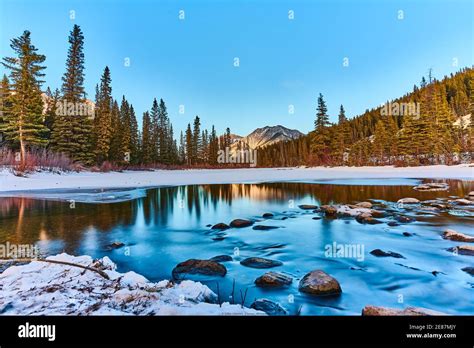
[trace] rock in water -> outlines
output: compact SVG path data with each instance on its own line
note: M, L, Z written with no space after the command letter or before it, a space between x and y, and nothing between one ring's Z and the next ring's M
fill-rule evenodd
M380 249L374 249L369 253L377 257L387 257L402 258L406 258L400 254L390 251L388 251L386 252Z
M318 206L314 205L306 204L301 205L297 206L301 209L306 210L313 210L318 209Z
M264 218L270 218L274 217L274 214L270 213L265 213L261 216Z
M283 263L279 261L273 260L257 257L251 257L245 259L240 262L243 266L254 268L270 268L279 266L283 265Z
M363 316L428 316L447 315L444 313L420 307L408 307L404 309L400 309L385 307L368 305L363 308L362 313Z
M217 230L225 230L230 228L227 224L223 223L218 223L213 226L212 225L212 229Z
M252 221L243 219L234 219L230 224L231 227L237 228L241 228L250 226L254 223Z
M299 283L299 291L305 293L313 295L339 295L342 291L339 282L334 278L321 270L313 270L302 278Z
M471 275L472 276L474 276L474 267L464 267L466 268L462 268L462 272L463 271Z
M233 259L231 256L227 255L220 255L213 257L209 259L210 261L219 262L225 262L232 261Z
M474 256L474 246L466 245L460 245L462 246L458 246L450 248L447 250L461 255L463 255Z
M255 280L255 284L260 287L281 287L289 285L292 283L292 278L281 273L275 272L268 272L263 275L259 277Z
M401 215L398 215L394 216L394 218L397 222L402 223L409 223L415 221L415 219L407 216Z
M262 311L271 316L278 316L287 315L287 311L277 303L271 301L267 299L257 299L251 304L250 308L257 310Z
M321 205L321 209L325 214L325 216L330 217L336 217L337 212L337 208L332 206L327 205L323 205L322 207Z
M402 198L397 201L398 204L417 204L421 202L418 199L414 198Z
M474 202L470 200L461 198L462 199L456 199L448 202L458 205L462 205L463 206L470 205L474 205Z
M452 241L469 242L474 242L474 237L458 232L454 230L449 229L444 232L443 237L445 239L454 240Z
M449 185L446 183L428 183L424 184L421 184L414 187L412 188L419 191L444 191L449 189Z
M373 216L369 213L363 213L356 216L356 221L363 224L378 224L383 223L383 222L372 217Z
M373 204L370 202L360 202L354 205L361 208L368 208L368 209L372 208Z
M225 276L227 272L226 267L217 262L209 260L190 259L180 263L172 270L172 275L174 279L180 279L180 275L185 274L197 274L215 276Z
M253 230L269 230L276 229L279 227L277 226L271 226L261 225L257 225L253 227Z
M123 247L125 244L121 242L115 241L113 242L107 246L110 249L117 249Z

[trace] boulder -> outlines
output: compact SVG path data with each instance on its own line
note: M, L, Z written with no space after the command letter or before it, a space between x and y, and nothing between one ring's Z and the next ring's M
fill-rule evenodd
M233 258L231 256L227 255L220 255L213 257L209 259L210 261L219 262L224 262L233 261Z
M472 276L474 276L474 267L464 267L466 268L462 268L462 272L463 271L471 275Z
M380 249L374 249L369 253L377 257L388 257L401 258L405 258L405 257L398 253L392 252L393 251L388 251L386 252Z
M270 230L279 228L278 226L274 226L260 225L256 225L251 229L256 230Z
M255 284L260 287L271 287L269 288L283 287L291 284L292 282L292 278L281 273L271 271L266 273L255 280Z
M257 257L252 257L244 259L239 263L243 265L244 266L254 268L270 268L280 266L284 264L281 261L273 260Z
M213 224L212 229L217 230L225 230L230 228L230 226L224 223L218 223L214 225Z
M299 291L305 293L313 295L337 295L342 292L341 287L338 281L334 278L321 270L313 270L302 278L299 283Z
M412 188L419 191L444 191L449 189L449 185L446 183L424 183L426 184L421 184L414 187Z
M261 216L264 218L270 218L274 217L274 214L270 213L265 213Z
M297 206L301 209L306 210L313 210L318 209L318 206L314 205L306 204L301 205Z
M254 223L252 221L244 219L234 219L230 224L231 227L237 228L241 228L250 226Z
M408 237L414 236L412 235L414 234L407 232L403 232L403 234L402 232L403 236Z
M174 279L181 279L180 275L191 274L195 274L215 276L225 276L227 272L226 267L217 262L209 260L190 259L180 263L172 270L172 275Z
M373 204L370 202L360 202L354 205L357 207L364 208L368 208L368 209L372 208Z
M331 217L335 217L337 213L337 207L327 205L323 205L322 207L321 205L321 212L322 210L325 214L325 216Z
M398 215L394 216L394 218L397 222L402 223L409 223L415 221L415 219L407 216L401 215Z
M470 243L474 242L474 237L458 232L454 230L448 229L443 234L443 238L446 239L454 241L465 242L470 242Z
M281 306L279 304L274 302L267 299L257 299L251 304L250 308L257 310L262 311L271 316L280 316L287 315L287 311Z
M417 204L421 202L418 199L414 198L402 198L397 201L398 204Z
M107 245L107 248L112 249L117 249L123 247L125 244L121 242L117 241L112 242L111 244Z
M474 246L468 245L460 245L462 246L458 246L451 248L450 248L447 250L461 255L463 255L474 256Z
M425 308L419 307L408 307L404 309L391 308L378 306L367 305L363 308L362 313L363 316L428 316L447 315L444 313Z
M466 206L464 205L474 205L474 202L470 200L462 198L458 199L456 199L448 202L456 205Z
M363 224L379 224L383 222L372 217L373 216L369 213L363 213L356 216L356 221Z

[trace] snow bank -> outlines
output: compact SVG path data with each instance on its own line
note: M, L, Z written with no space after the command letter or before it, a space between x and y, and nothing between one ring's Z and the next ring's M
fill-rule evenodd
M72 266L35 261L25 265L10 267L0 274L0 313L8 315L265 315L263 312L227 303L220 305L216 304L217 296L206 286L198 282L187 280L177 284L164 280L157 283L150 282L144 277L134 272L120 273L116 271L116 265L107 257L95 261L89 256L72 256L65 253L49 257L46 259L74 263L99 269L108 274L109 280L95 272Z
M474 168L466 164L451 166L438 165L434 166L410 167L396 168L392 166L378 167L336 167L290 168L260 168L238 169L180 170L133 171L102 173L93 173L89 172L54 174L49 172L41 172L32 174L27 177L17 177L6 170L0 171L0 192L50 189L131 188L158 186L172 186L194 184L213 184L246 183L284 181L297 181L314 182L320 180L351 179L429 178L460 179L474 180Z

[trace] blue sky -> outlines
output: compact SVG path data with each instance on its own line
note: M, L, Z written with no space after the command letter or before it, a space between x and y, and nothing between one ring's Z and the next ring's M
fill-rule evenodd
M220 133L229 125L233 133L245 135L257 127L280 124L306 132L313 128L317 94L321 92L325 97L332 120L336 120L340 103L344 105L349 118L410 90L431 67L436 78L473 64L473 2L468 0L312 0L235 0L231 1L217 0L156 0L0 0L0 56L10 56L9 40L20 35L26 28L32 32L32 40L41 53L47 55L46 86L59 87L65 64L68 34L74 24L80 24L85 36L86 88L89 98L93 99L95 86L106 64L111 68L113 93L117 99L124 95L135 107L140 123L143 111L149 109L154 97L163 98L167 104L172 122L179 133L198 114L205 128L215 124ZM185 105L185 114L178 113L179 105ZM179 20L179 10L184 10L185 20ZM240 67L234 67L234 57L239 57ZM349 66L343 67L344 57L349 58ZM290 10L294 11L294 20L287 18ZM294 105L294 114L288 113L289 105ZM75 19L70 19L70 11L75 11ZM130 67L124 64L126 58L130 58Z

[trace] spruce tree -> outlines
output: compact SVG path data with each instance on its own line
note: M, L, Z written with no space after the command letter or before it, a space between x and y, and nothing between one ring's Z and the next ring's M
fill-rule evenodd
M152 141L152 125L150 116L149 112L144 112L143 115L142 126L142 130L141 151L142 163L146 165L152 163L153 159L154 151L155 150L154 145Z
M195 164L193 155L194 153L194 140L193 133L191 129L191 124L190 126L189 122L185 133L186 151L186 161L188 165L190 165Z
M11 106L3 117L3 122L1 132L6 136L7 140L11 142L15 145L19 144L20 152L20 161L24 164L27 148L33 146L44 146L47 142L45 135L49 130L44 126L42 113L43 109L43 102L41 93L41 89L44 66L45 56L37 53L37 49L31 42L31 35L29 31L25 31L20 37L12 39L10 46L16 55L16 57L4 57L2 63L4 67L10 70L10 89L12 93L9 98Z
M56 115L54 128L52 132L53 146L53 150L64 153L75 160L85 164L92 164L93 158L91 145L92 133L92 107L87 104L84 86L84 55L83 51L84 39L83 33L78 25L74 25L68 39L70 45L68 51L66 63L66 71L62 78L61 97L56 108Z
M194 120L193 126L192 141L192 160L193 164L201 162L200 161L200 151L202 143L202 138L200 128L200 119L197 115Z
M108 155L110 150L110 146L112 133L112 108L113 104L110 71L106 65L100 83L100 87L96 91L96 109L94 121L94 141L96 158L99 164L108 159Z

